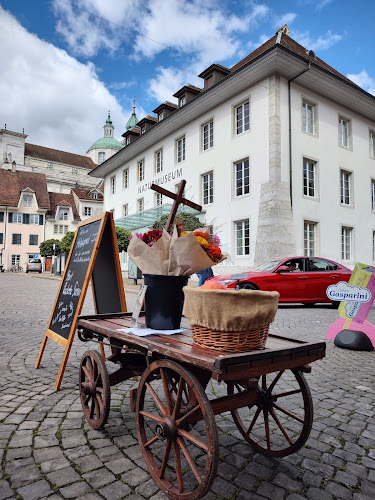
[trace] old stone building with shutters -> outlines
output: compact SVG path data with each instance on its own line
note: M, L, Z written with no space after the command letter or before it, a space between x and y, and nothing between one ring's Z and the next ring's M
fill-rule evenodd
M14 164L13 169L0 169L0 263L7 269L15 265L20 265L24 269L29 259L39 255L39 244L45 240L45 219L50 206L47 188L46 175L39 173L17 171Z

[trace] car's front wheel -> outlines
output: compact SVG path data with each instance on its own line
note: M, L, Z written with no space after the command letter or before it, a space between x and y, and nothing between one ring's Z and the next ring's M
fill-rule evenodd
M258 290L260 289L254 283L246 282L244 283L240 283L240 289Z

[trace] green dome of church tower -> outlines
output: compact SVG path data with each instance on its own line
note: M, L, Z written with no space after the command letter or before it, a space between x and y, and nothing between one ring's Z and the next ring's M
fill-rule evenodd
M138 119L135 112L135 103L134 101L133 107L133 111L131 116L128 120L126 124L126 130L129 130L133 128L137 125L138 121Z

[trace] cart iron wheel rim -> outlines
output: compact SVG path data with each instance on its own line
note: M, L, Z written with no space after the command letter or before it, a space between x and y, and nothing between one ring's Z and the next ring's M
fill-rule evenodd
M295 453L303 446L309 437L313 421L313 405L310 390L303 374L296 370L285 370L260 376L257 389L258 397L258 402L252 406L236 409L231 412L238 429L249 444L256 450L264 455L274 457L283 457ZM228 386L228 394L235 394L246 390L246 385L242 383L230 382Z
M142 375L137 393L136 420L139 444L149 472L158 486L169 498L181 500L195 500L201 498L209 491L216 476L219 458L219 445L217 429L213 410L199 380L184 367L170 360L159 360L152 363ZM195 425L190 425L189 419L194 420Z
M83 355L80 365L79 376L80 399L85 417L90 426L95 429L101 428L107 421L110 409L110 385L108 373L105 363L100 353L93 351L86 351Z

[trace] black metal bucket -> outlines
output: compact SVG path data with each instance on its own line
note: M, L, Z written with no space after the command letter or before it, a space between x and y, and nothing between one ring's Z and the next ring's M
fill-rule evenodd
M147 287L145 298L146 322L147 327L160 330L171 330L180 328L184 299L183 287L187 285L189 276L169 276L144 274L144 283Z

